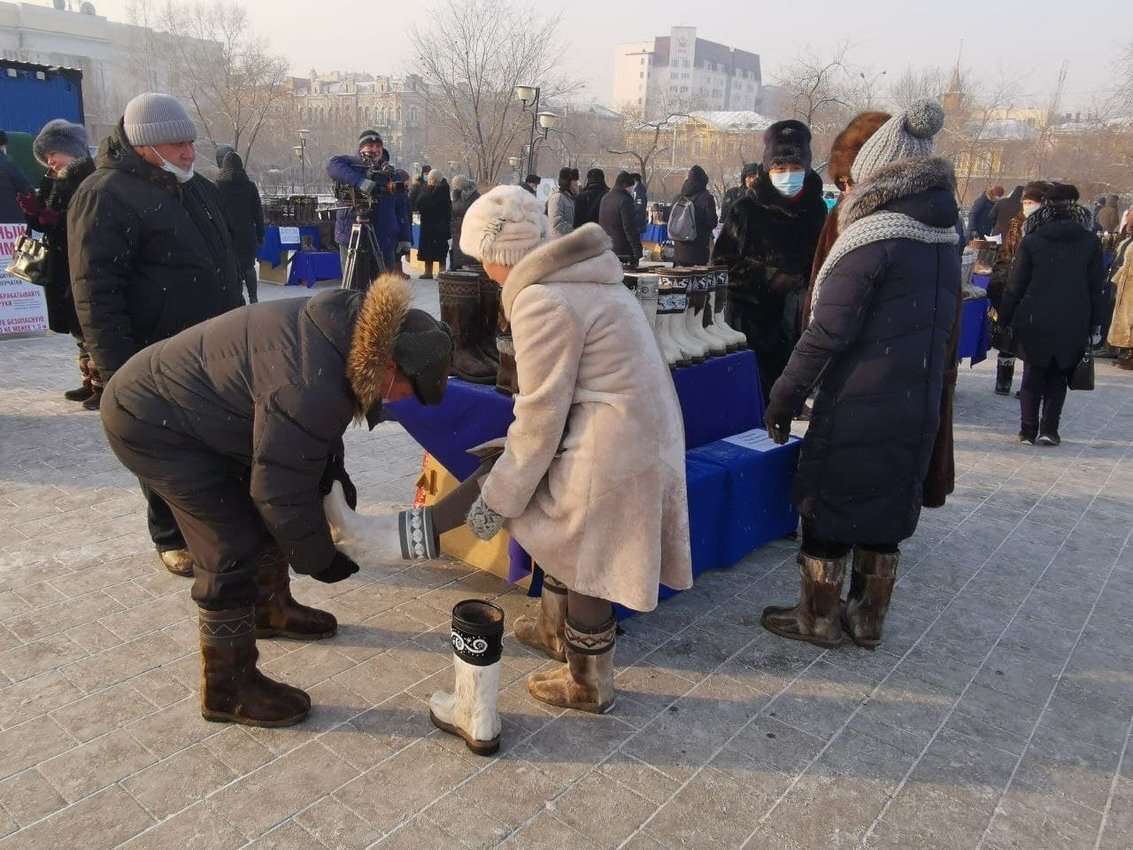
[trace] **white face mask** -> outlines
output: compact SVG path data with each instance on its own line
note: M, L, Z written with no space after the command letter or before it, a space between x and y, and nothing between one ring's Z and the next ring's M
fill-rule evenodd
M1030 217L1041 205L1040 203L1028 201L1024 201L1022 204L1022 210L1025 218Z
M789 171L789 172L769 173L770 180L774 188L786 197L793 197L798 194L802 190L805 178L805 171Z
M183 169L166 160L156 149L151 146L151 150L155 153L162 162L161 169L173 175L178 183L185 183L192 179L194 175L194 165L192 162L187 169Z

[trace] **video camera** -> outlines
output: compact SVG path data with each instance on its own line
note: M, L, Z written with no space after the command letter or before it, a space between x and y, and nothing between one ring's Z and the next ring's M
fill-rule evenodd
M404 181L398 179L399 173L386 161L375 160L372 156L362 155L362 164L358 169L364 181L362 187L336 181L333 188L336 199L343 202L356 212L370 211L377 197L392 193L402 193L406 191Z

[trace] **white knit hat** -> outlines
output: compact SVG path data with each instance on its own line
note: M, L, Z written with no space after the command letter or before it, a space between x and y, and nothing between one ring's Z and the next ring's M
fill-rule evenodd
M460 239L460 248L463 253L481 260L513 267L528 253L551 238L551 226L540 201L526 189L513 185L503 185L494 188L482 196L470 206L464 217Z
M197 137L196 126L180 102L171 95L149 92L136 96L128 102L124 110L123 125L128 142L135 146L150 146L160 144L188 142L195 141Z
M862 146L851 167L851 175L855 183L860 183L882 167L896 161L907 158L928 156L933 150L933 137L943 126L945 115L942 106L934 100L927 99L916 102L884 123Z

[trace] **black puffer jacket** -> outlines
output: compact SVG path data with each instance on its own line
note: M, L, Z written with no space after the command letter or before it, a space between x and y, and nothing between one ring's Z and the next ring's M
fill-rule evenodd
M94 172L94 163L88 156L69 163L58 177L45 176L38 192L38 199L45 212L34 219L28 217L29 224L35 229L41 231L48 251L47 264L47 283L44 289L50 331L81 335L81 326L75 309L72 292L68 252L67 209L77 189L84 179Z
M241 158L236 152L230 152L224 157L216 184L234 236L234 246L241 269L250 268L255 261L257 247L263 242L265 225L260 195L257 188L247 175Z
M1100 240L1084 227L1086 212L1076 205L1048 205L1034 212L1024 229L1025 233L1011 266L999 313L1000 323L1012 328L1016 351L1026 362L1045 368L1054 360L1062 370L1074 367L1086 347L1091 329L1102 324L1104 271Z
M586 223L599 223L600 206L603 198L610 190L603 177L592 176L588 174L586 185L580 190L575 202L574 223L574 230Z
M771 392L772 406L791 412L799 412L811 388L818 387L793 489L793 499L802 515L813 522L815 535L828 540L858 543L894 543L909 537L915 530L922 505L922 483L927 472L938 428L948 342L960 295L959 260L954 244L937 244L906 238L886 238L854 249L838 260L817 291L812 318ZM901 212L933 228L953 229L958 217L953 169L940 158L896 162L855 186L850 197L863 200L872 192L873 201L839 217L843 235L853 221L881 211Z
M417 198L417 209L420 215L420 232L417 258L424 261L445 263L448 253L448 245L451 229L452 204L449 185L444 179L431 186L427 185Z
M380 406L381 378L397 327L408 303L407 291L393 310L382 300L385 289L377 284L366 294L340 290L321 293L311 298L265 302L232 311L142 350L120 369L107 388L101 417L120 439L135 443L160 426L164 459L175 455L178 442L232 459L234 471L250 472L250 505L216 505L230 529L235 511L250 511L245 547L226 539L228 549L255 551L259 544L258 514L297 572L315 575L329 566L335 553L318 488L331 453L342 453L342 435L353 419L364 417L373 424ZM169 487L180 492L193 492L203 472L190 460ZM193 551L204 564L211 564L215 553ZM144 480L147 471L134 469Z
M995 203L988 215L993 223L991 235L1000 235L1006 233L1011 221L1022 209L1022 200L1023 186L1016 186L1011 193Z
M713 231L718 223L718 219L715 201L708 189L708 174L699 166L694 166L690 169L688 177L682 185L681 194L692 201L696 226L696 239L690 242L674 241L674 265L685 266L705 265L709 259L709 246Z
M599 207L599 224L612 242L612 250L620 259L639 260L644 253L634 214L633 198L626 189L615 187L602 197Z
M232 235L215 185L199 175L180 185L173 176L145 162L128 143L121 122L99 148L96 172L83 182L73 198L68 215L70 265L75 303L86 346L104 379L108 379L135 353L148 345L243 304Z

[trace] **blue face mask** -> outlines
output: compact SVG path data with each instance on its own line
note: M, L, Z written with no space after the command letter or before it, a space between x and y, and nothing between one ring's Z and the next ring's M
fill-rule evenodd
M806 174L806 171L793 171L789 172L770 173L769 176L772 184L776 190L786 197L794 197L802 190Z

